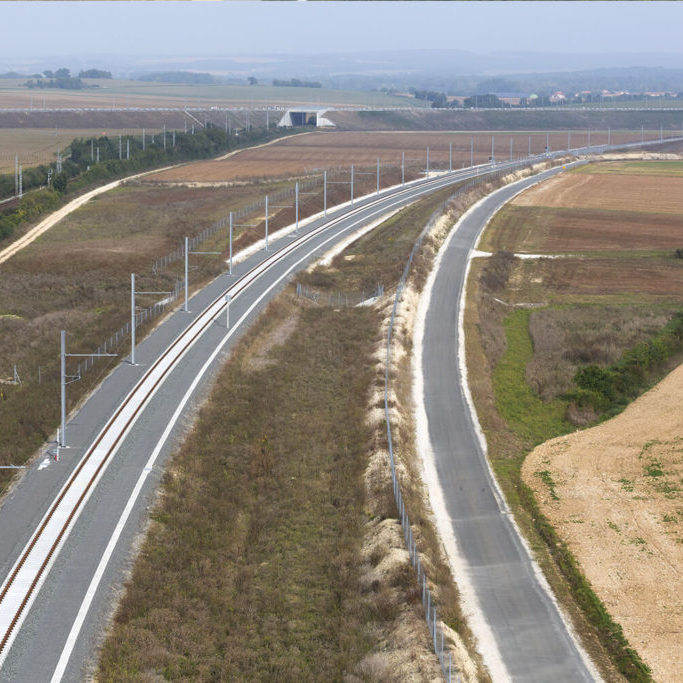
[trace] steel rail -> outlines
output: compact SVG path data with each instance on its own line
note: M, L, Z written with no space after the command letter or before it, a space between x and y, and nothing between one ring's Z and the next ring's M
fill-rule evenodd
M25 591L0 640L0 665L4 659L8 643L37 588L46 575L46 570L56 555L97 481L132 426L147 405L150 398L176 367L185 354L213 322L225 305L225 296L229 293L232 301L259 277L298 248L351 217L392 199L398 203L418 189L423 194L445 187L467 177L473 173L472 169L461 169L447 175L418 182L362 204L347 211L296 239L253 267L233 284L222 292L199 313L195 319L168 347L153 363L127 395L92 443L59 493L5 580L0 591L0 609L16 579L52 520L64 499L96 452L98 447L107 436L113 436L113 440L83 487L76 501L72 504L46 553L35 561L40 562ZM126 408L134 409L121 426L116 424ZM172 356L170 361L149 386L153 374ZM486 173L502 170L503 165L487 167Z

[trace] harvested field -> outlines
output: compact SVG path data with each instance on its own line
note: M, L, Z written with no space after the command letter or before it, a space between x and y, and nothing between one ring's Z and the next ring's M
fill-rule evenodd
M162 182L216 182L234 179L303 173L327 168L357 166L373 167L379 157L381 165L401 166L401 153L405 151L407 168L424 170L427 162L427 146L429 150L430 170L447 169L449 162L449 144L453 144L453 168L459 168L470 165L470 143L474 138L474 163L484 163L491 157L491 140L494 135L494 155L501 160L510 158L510 140L514 159L528 154L530 137L532 154L544 154L546 143L546 132L514 132L478 133L459 132L364 132L319 131L306 135L289 138L267 147L245 150L227 159L194 163L151 176L150 180ZM567 143L567 133L551 133L550 143L551 149L563 149ZM572 144L582 144L578 132L572 139ZM634 134L624 133L625 137L632 139Z
M683 651L680 647L683 613L680 591L683 561L683 498L680 490L683 473L683 413L679 410L683 372L683 365L612 420L589 430L554 439L535 449L527 458L522 469L523 480L532 488L543 512L550 520L577 559L584 573L630 641L650 666L655 680L665 682L680 681L683 677Z
M590 208L648 212L683 214L683 181L680 177L655 176L651 182L646 182L642 175L611 175L570 173L559 175L522 193L511 202L515 206L540 206L574 208Z
M671 301L683 302L683 268L678 260L670 257L621 258L616 256L609 258L574 258L570 257L557 259L521 260L516 267L510 279L510 290L517 301L548 302L577 301L582 297L619 297L623 299L635 298L641 301L650 297L663 297Z
M499 212L492 222L497 229L487 232L480 248L490 251L509 251L515 253L552 253L637 250L646 251L666 250L671 251L683 245L683 216L678 214L652 213L598 209L558 208L531 206L509 205Z
M364 105L406 106L406 99L375 92L316 88L276 87L263 85L255 86L196 84L180 84L109 79L84 79L89 85L96 84L100 87L90 90L70 91L48 88L33 91L21 86L17 79L0 79L0 108L22 108L31 109L63 107L150 107L245 106L310 104L315 105Z
M80 137L87 138L107 135L113 137L119 135L141 135L141 129L90 128L70 129L12 128L0 128L0 173L13 173L15 166L15 155L18 155L19 162L24 168L54 162L56 158L56 153L58 149L64 150L74 139ZM150 135L158 131L154 129L146 129Z

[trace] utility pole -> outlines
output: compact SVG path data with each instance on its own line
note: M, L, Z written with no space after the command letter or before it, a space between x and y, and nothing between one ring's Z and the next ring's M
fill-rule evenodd
M228 134L228 114L226 110L225 115L225 132L227 136Z
M269 199L267 194L265 197L265 251L268 251L268 238L269 216ZM298 198L298 192L297 194L297 200ZM298 190L298 183L297 188Z
M550 152L549 139L549 134L547 131L546 136L546 154L547 156Z
M233 271L233 218L233 212L230 212L229 215L229 275L232 275Z
M426 173L428 177L430 171L429 164L429 147L427 147L426 154Z
M163 147L165 153L166 151L166 124L164 124L163 127Z
M96 149L96 163L99 164L100 162L100 151L99 144ZM61 163L58 164L61 166Z
M663 124L660 124L660 143L663 139Z
M351 200L351 206L353 206L354 196L354 166L352 163L351 168L351 178L350 182Z
M129 160L130 158L130 140L128 137L126 147L126 159Z
M452 172L452 142L450 142L449 145L449 172Z
M528 157L531 157L531 135L529 135L528 138Z
M608 126L608 146L612 145L611 144L611 126Z
M58 443L58 447L66 448L66 397L65 388L67 383L66 368L66 357L88 357L92 358L99 357L113 357L118 354L106 353L80 354L67 354L65 346L65 330L61 330L60 336L60 417L61 427L59 431ZM68 378L72 381L80 379L80 376Z
M20 163L19 167L18 186L18 191L19 189L18 195L20 199L23 197L23 173L22 166Z
M135 274L131 272L131 356L130 354L131 361L131 365L135 365L135 348L136 344L135 335L136 324L135 301Z
M298 234L299 232L299 182L296 182L295 187L295 233Z
M495 157L494 146L495 136L492 135L491 140L491 163L495 163Z
M15 155L15 196L18 195L19 191L19 168L18 155Z
M270 130L269 129L269 111L266 107L266 131Z
M644 125L641 125L641 144L643 144L644 140Z
M143 153L146 149L145 132L145 131L144 127L142 130L142 145Z
M185 236L184 241L184 253L185 257L184 268L184 312L188 312L188 282L189 260L189 247L188 245L189 241L187 236Z
M175 148L176 144L176 133L175 128L172 132L172 147Z
M376 183L376 194L379 195L380 191L380 160L378 157L377 162Z
M470 166L474 166L473 159L473 136L471 136L470 155L471 159L470 160Z
M510 141L510 161L512 161L513 157L513 139L511 136Z
M94 141L95 140L91 139L91 162L94 162Z
M324 218L328 217L327 216L327 172L326 169L323 173L323 204Z
M401 183L403 187L405 184L405 152L402 152L401 174Z

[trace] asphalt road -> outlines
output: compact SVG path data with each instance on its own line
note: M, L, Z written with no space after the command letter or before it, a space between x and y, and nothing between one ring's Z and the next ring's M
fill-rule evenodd
M127 434L74 525L17 633L0 670L0 681L50 681L89 586L141 473L145 472L150 454L161 440L161 453L148 474L118 539L103 574L63 672L63 680L80 680L87 676L87 666L103 636L113 603L130 567L131 552L144 526L166 460L192 422L194 409L240 334L286 283L292 273L359 228L391 210L473 174L463 171L402 190L399 195L357 201L351 215L289 254L260 276L230 305L230 320L246 318L209 366L167 438L162 439L182 396L188 392L203 366L226 337L224 316L211 325L166 379ZM226 290L228 275L219 277L190 300L190 313L176 311L136 349L137 366L121 363L69 421L66 434L70 448L62 452L61 461L40 469L41 460L36 461L0 508L0 580L2 584L56 495L74 470L84 452L145 371L206 305ZM234 266L233 283L266 257L263 251ZM300 231L305 234L313 231L323 223L319 219ZM271 250L294 240L290 237L270 246ZM331 219L341 214L330 211Z
M523 187L534 184L540 175L504 188L486 199L463 220L445 249L434 282L425 318L421 360L425 408L430 443L450 525L468 576L508 674L515 681L582 681L593 680L553 601L538 580L528 554L497 494L490 470L475 431L474 423L462 386L462 369L459 364L458 351L460 332L458 328L459 307L469 253L490 217L510 198ZM547 177L562 170L556 169L541 175Z

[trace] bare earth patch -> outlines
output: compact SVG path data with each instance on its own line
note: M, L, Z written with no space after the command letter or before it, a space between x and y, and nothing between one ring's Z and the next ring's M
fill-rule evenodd
M513 200L512 204L516 206L536 206L609 209L624 211L637 211L650 212L656 207L657 213L683 213L683 178L662 176L654 178L654 182L644 182L644 177L637 175L608 175L572 173L559 175L526 191Z
M583 572L616 621L623 626L625 636L651 667L654 679L660 681L678 681L683 679L683 651L680 647L683 615L680 592L683 576L683 414L679 409L683 384L683 366L680 366L655 387L632 404L619 416L594 428L554 439L538 447L526 458L522 470L523 479L533 490L542 509L578 561Z

